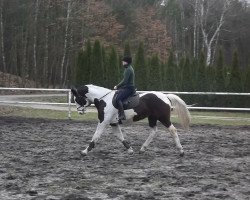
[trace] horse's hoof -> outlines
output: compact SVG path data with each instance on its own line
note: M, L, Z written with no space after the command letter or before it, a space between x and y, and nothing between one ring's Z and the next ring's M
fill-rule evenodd
M184 152L181 152L180 155L180 157L184 157Z
M87 152L84 150L85 151L81 151L80 154L83 156L87 156Z
M128 149L128 153L131 155L134 153L133 149L131 147Z
M141 147L140 151L139 149L139 154L141 154L145 153L146 149L145 147Z

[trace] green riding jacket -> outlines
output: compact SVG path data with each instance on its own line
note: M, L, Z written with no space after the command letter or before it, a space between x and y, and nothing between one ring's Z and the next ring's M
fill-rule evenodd
M123 79L117 86L117 88L123 88L131 86L135 86L134 82L135 76L133 67L130 65L129 65L126 67L125 68L123 75Z

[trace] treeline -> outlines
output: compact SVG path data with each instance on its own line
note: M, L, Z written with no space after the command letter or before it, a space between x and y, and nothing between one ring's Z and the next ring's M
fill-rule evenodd
M123 69L120 65L125 41L130 41L131 49L127 43L125 52L133 56L136 73L136 82L138 90L160 90L249 92L250 34L250 7L245 1L237 0L122 0L23 0L15 1L0 0L0 71L20 77L24 80L33 80L37 87L52 87L69 88L75 81L79 84L91 83L111 88L121 79ZM173 52L166 59L150 52L162 52L168 56L171 48ZM205 97L205 104L215 101ZM196 99L191 99L190 104L195 103ZM225 100L223 95L219 103ZM239 106L244 106L244 103L240 102ZM95 41L98 38L102 43ZM138 42L144 40L144 44ZM19 87L25 87L25 83Z
M106 87L112 89L122 78L123 68L121 65L121 60L124 55L132 55L133 59L133 64L136 76L136 86L138 90L178 91L192 91L215 92L234 92L238 93L246 92L250 92L250 66L247 68L241 69L239 65L238 54L236 50L234 53L231 65L226 65L224 62L224 54L222 49L220 49L219 54L214 65L207 66L204 53L200 52L200 57L196 59L184 57L177 63L172 52L167 60L161 60L157 54L146 56L143 42L140 43L136 52L131 52L130 46L128 42L125 45L123 54L119 54L115 47L106 48L97 40L92 43L88 41L84 49L79 52L76 65L74 82L78 85L86 84L90 83ZM235 106L240 107L249 106L250 102L248 97L244 98L244 97L239 98L234 96L195 96L186 95L185 98L189 103L199 102L200 105L213 106Z

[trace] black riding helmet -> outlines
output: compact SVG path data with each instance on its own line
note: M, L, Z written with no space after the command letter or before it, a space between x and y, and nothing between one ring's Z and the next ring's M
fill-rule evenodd
M129 64L133 63L132 62L132 57L128 56L126 56L121 60L128 63Z

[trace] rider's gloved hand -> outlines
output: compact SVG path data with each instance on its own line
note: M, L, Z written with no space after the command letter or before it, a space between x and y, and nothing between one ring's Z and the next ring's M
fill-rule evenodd
M114 90L117 90L117 86L114 86Z

